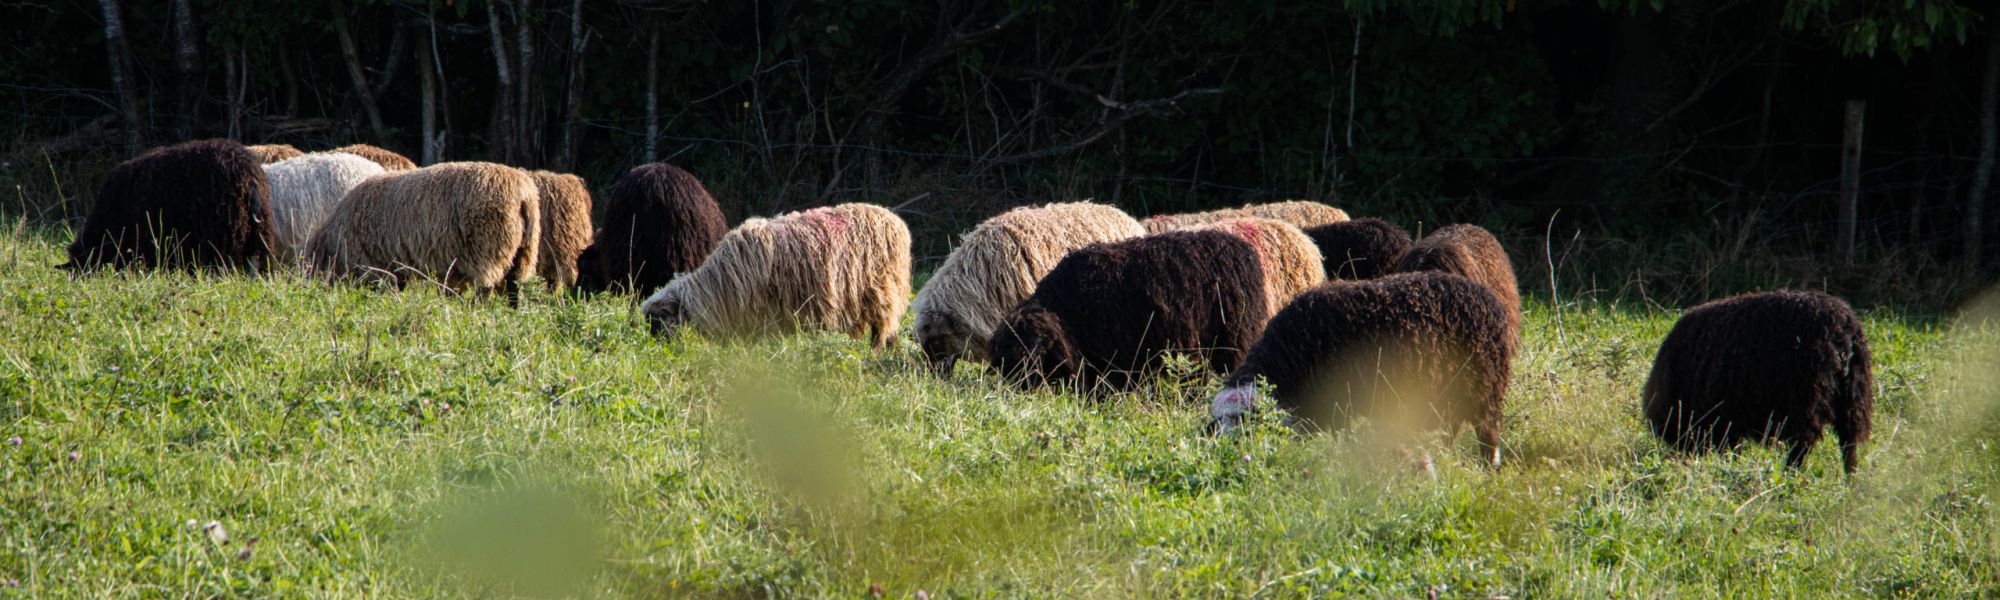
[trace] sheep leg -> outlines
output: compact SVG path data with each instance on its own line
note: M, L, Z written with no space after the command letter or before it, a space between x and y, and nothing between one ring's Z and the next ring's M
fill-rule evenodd
M1841 441L1841 447L1844 473L1851 476L1857 469L1859 465L1858 458L1858 449L1859 443L1851 438L1843 438Z
M1813 448L1817 441L1805 440L1792 440L1787 443L1788 448L1786 466L1792 469L1799 469L1803 468L1807 456Z

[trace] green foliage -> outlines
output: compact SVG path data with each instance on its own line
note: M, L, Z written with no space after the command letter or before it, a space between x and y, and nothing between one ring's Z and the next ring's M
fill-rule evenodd
M1972 26L1987 18L1969 4L1956 0L1787 0L1781 21L1784 26L1795 31L1810 30L1835 41L1844 54L1874 56L1880 48L1887 47L1906 62L1916 53L1946 43L1963 44Z
M452 298L424 288L390 293L310 282L288 272L261 279L163 274L68 275L53 269L63 238L27 228L0 238L0 441L0 496L0 595L452 597L861 597L878 584L887 596L976 597L1547 597L1876 595L1986 597L2000 593L2000 450L2000 388L1993 387L2000 328L1951 326L1886 310L1866 314L1883 394L1864 471L1845 481L1830 447L1794 474L1767 448L1697 458L1672 455L1650 439L1636 413L1638 386L1674 314L1628 305L1530 300L1507 416L1505 469L1481 469L1470 436L1388 444L1366 430L1299 436L1265 413L1236 438L1203 437L1201 399L1217 385L1187 368L1160 389L1094 402L1064 393L1012 391L972 364L939 381L908 343L884 352L836 335L806 335L731 346L689 335L652 339L621 297L573 300L534 293L516 309L499 298Z

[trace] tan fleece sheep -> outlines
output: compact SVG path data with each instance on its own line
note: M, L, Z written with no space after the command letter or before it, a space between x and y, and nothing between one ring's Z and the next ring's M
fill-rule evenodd
M464 162L439 164L417 170L382 175L366 180L351 190L302 250L309 270L329 279L359 278L403 285L414 279L437 281L456 291L489 291L504 284L510 289L534 272L538 250L540 216L538 191L531 176L521 170L493 163Z
M353 154L374 161L391 172L414 170L418 166L410 159L400 154L390 150L366 144L354 144L327 151L332 152Z
M751 218L726 234L702 265L692 273L680 274L646 300L641 309L656 335L688 324L709 337L731 338L788 333L801 330L835 331L885 347L893 338L910 296L910 234L904 222L888 209L868 204L845 204L790 213L771 219Z
M1274 219L1289 223L1301 229L1349 220L1349 216L1343 210L1317 202L1293 200L1273 203L1248 205L1238 208L1203 212L1152 216L1142 222L1149 234L1197 226L1231 218L1246 217L1258 217Z
M301 156L305 154L297 148L288 144L263 144L247 146L246 147L259 161L265 164L269 164Z
M988 340L1007 313L1033 293L1038 282L1068 253L1093 243L1117 241L1140 236L1146 232L1135 219L1115 207L1087 202L1076 202L1017 208L983 221L969 233L938 268L912 304L916 340L938 375L948 374L959 359L985 362Z
M1286 222L1270 218L1240 217L1217 221L1191 229L1214 229L1229 233L1250 243L1257 251L1265 280L1264 291L1270 314L1275 315L1299 293L1318 285L1326 280L1322 254L1316 244L1298 227Z
M577 259L591 243L593 233L591 219L592 200L587 186L583 179L575 175L536 170L530 172L538 189L541 221L539 244L540 253L537 260L539 274L551 291L559 291L574 284L578 276Z

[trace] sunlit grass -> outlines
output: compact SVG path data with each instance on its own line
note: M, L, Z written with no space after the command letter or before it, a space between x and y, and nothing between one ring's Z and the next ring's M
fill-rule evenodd
M1874 310L1866 315L1880 382L1876 433L1859 476L1843 480L1831 443L1795 474L1769 449L1691 458L1666 452L1647 435L1636 404L1654 349L1676 315L1642 307L1570 302L1559 312L1533 298L1509 400L1504 469L1481 470L1469 435L1402 451L1367 447L1364 435L1292 435L1266 420L1235 440L1200 436L1204 411L1173 386L1098 403L1063 394L1012 392L972 366L943 381L927 375L909 344L884 353L835 335L803 336L728 347L691 336L655 340L631 316L627 298L462 299L427 290L389 293L298 279L116 274L73 279L59 271L61 234L12 227L0 240L0 437L21 441L0 447L0 596L500 596L865 596L874 585L890 596L1309 596L1816 596L1834 594L1984 597L2000 593L1997 325L1963 328L1947 317ZM200 527L213 520L228 534L223 543Z

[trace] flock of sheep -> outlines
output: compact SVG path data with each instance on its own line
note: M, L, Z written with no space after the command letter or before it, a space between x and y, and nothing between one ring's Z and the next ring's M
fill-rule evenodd
M911 301L911 238L905 223L888 208L850 203L748 220L730 230L717 204L694 176L665 162L634 167L616 181L594 227L589 189L577 176L470 161L419 167L391 151L359 145L308 154L287 146L244 146L231 140L204 140L153 149L111 171L62 268L80 272L107 267L251 271L292 268L329 281L358 280L398 287L425 281L463 292L511 291L533 277L555 290L649 294L639 309L656 334L688 327L709 337L732 339L810 330L839 332L883 347L894 343L905 308L914 310L915 342L937 375L948 376L959 361L984 362L1016 386L1063 386L1091 395L1143 386L1175 356L1187 357L1224 379L1209 407L1212 431L1231 432L1259 407L1265 393L1301 427L1337 427L1354 416L1399 418L1454 431L1470 423L1488 464L1498 467L1503 408L1522 325L1516 278L1503 246L1482 227L1452 224L1419 239L1379 219L1357 219L1322 203L1294 201L1136 220L1115 207L1079 201L1013 209L973 228ZM1860 322L1845 302L1820 292L1777 291L1716 300L1687 312L1664 340L1643 391L1642 408L1653 433L1674 448L1698 453L1750 441L1786 444L1789 465L1798 466L1831 424L1850 474L1870 429L1873 399L1870 351Z

